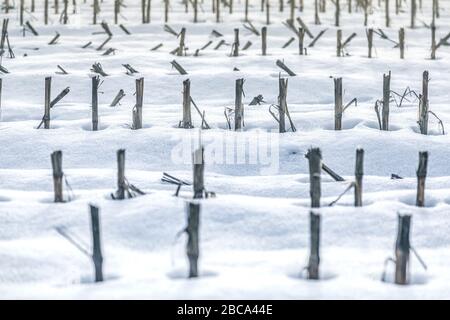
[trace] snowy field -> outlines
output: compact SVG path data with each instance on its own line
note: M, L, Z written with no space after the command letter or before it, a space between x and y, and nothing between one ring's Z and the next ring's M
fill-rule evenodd
M177 47L179 39L163 30L163 2L152 1L151 24L141 24L140 0L126 0L120 20L132 34L128 35L113 23L113 0L103 0L97 21L107 21L114 36L101 51L95 50L106 38L100 25L92 25L92 3L79 0L76 15L70 6L69 23L63 26L51 6L48 26L43 24L43 1L36 1L36 11L30 14L27 0L24 21L30 21L40 35L22 34L17 7L1 17L9 19L9 39L16 58L3 55L2 64L10 73L2 75L0 143L0 298L89 299L197 299L201 298L302 299L450 299L450 182L449 97L450 47L440 46L436 60L430 60L431 32L431 1L425 1L417 13L417 28L410 29L410 1L404 2L401 13L396 16L392 0L390 29L384 26L384 5L373 7L367 26L381 29L396 42L399 28L405 27L406 41L405 60L391 42L374 34L374 59L367 59L367 39L361 10L349 14L342 0L341 27L345 39L356 31L357 35L346 48L348 56L336 58L336 32L333 3L327 1L327 13L320 13L321 25L314 25L314 1L306 0L304 11L294 13L305 21L314 35L328 29L306 56L299 56L297 39L283 50L282 46L295 34L281 23L289 17L289 4L279 13L278 2L272 4L266 56L262 56L260 38L243 27L244 1L234 1L234 14L222 7L221 22L216 24L210 1L206 0L195 24L191 5L186 15L183 3L172 2L168 23L177 33L185 26L187 56L178 57L169 53ZM218 196L201 201L199 279L187 279L188 265L185 253L186 236L176 237L186 224L185 204L192 196L191 187L182 187L179 198L174 196L176 186L161 182L163 172L192 182L191 148L199 141L201 118L192 111L194 129L177 128L182 116L182 81L190 78L192 97L212 129L200 132L205 149L205 185ZM321 147L324 162L347 180L341 183L322 173L321 281L306 280L301 270L307 265L309 250L309 168L304 155L310 147ZM410 96L400 109L391 101L390 131L379 131L374 103L383 97L383 73L392 72L391 89L401 94L408 87L420 94L424 70L430 71L429 108L444 122L444 136L436 118L430 116L429 135L421 135L417 123L418 101ZM398 212L412 214L411 242L428 267L425 271L412 254L410 268L411 286L393 285L393 265L387 267L387 282L380 281L385 259L394 255ZM91 237L88 203L100 207L105 283L93 283L93 262L55 230L62 226L89 249ZM297 131L278 134L278 125L269 112L269 105L277 103L279 75L289 78L287 104ZM111 200L110 194L115 191L117 170L116 150L126 149L126 178L147 194L122 201ZM73 191L69 202L54 203L50 154L57 149L63 151L63 170ZM365 148L363 207L354 208L352 190L332 207L327 207L354 179L355 151L357 147ZM235 79L244 78L245 129L241 132L228 131L223 108L234 107ZM91 131L91 66L99 61L109 76L102 78L99 97L99 132ZM51 110L50 130L37 129L44 112L44 77L52 76L52 98L68 86L71 92ZM343 77L344 103L356 97L359 105L348 107L343 116L343 131L334 131L334 77ZM429 151L424 208L415 207L418 151ZM145 77L143 129L131 130L136 78ZM440 0L440 18L436 20L438 41L450 32L450 1ZM265 24L265 13L260 11L260 2L250 0L249 18L259 31ZM230 57L235 28L240 28L240 57ZM279 58L298 75L291 78L275 65ZM189 73L182 77L169 63L175 58ZM108 106L121 88L126 95L117 107ZM265 103L258 106L248 106L252 98L262 93ZM140 73L130 76L121 64L129 64ZM57 32L61 35L56 44L47 45ZM222 38L229 44L213 50ZM101 55L109 48L117 49L113 55ZM69 74L56 74L60 64ZM193 55L211 39L213 44ZM211 36L212 29L222 33L223 37ZM253 42L249 49L241 50L247 41ZM156 51L149 50L160 43L164 45ZM405 178L391 180L391 173ZM249 160L259 152L258 162ZM305 35L305 46L312 41ZM81 48L91 40L92 46Z

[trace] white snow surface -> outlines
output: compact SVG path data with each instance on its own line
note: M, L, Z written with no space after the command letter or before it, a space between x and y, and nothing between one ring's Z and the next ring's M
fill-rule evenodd
M177 31L186 26L187 56L177 57L169 53L178 46L178 39L163 30L163 3L153 1L151 24L140 24L140 1L127 0L120 21L133 33L127 36L112 20L112 0L103 0L99 21L107 20L114 35L103 51L94 50L106 39L99 25L92 25L91 5L80 0L76 15L70 13L68 26L60 24L51 7L50 25L43 25L43 5L38 0L35 14L24 14L40 34L23 36L16 9L9 12L9 36L16 58L3 57L2 65L11 72L3 76L0 133L0 289L1 299L236 299L450 299L450 217L450 142L447 134L442 135L437 120L430 116L430 135L420 135L417 123L418 100L410 98L400 109L391 103L390 132L379 131L374 105L382 96L382 74L392 71L391 89L401 94L407 86L420 94L423 70L430 71L430 107L442 120L446 129L450 122L449 93L450 50L444 45L437 50L438 60L430 60L431 31L420 22L431 23L431 5L426 1L417 14L417 29L409 28L409 6L396 17L392 1L390 29L384 26L384 9L375 7L368 26L381 29L396 42L399 27L406 27L406 57L402 61L392 43L375 35L374 59L367 59L367 44L362 12L348 14L344 4L340 23L345 38L357 32L347 49L349 56L337 58L333 6L329 1L327 14L321 14L321 26L314 25L313 1L306 0L304 13L297 12L315 35L324 28L329 29L306 56L299 56L297 39L285 50L280 47L295 34L281 23L289 16L288 4L282 14L273 2L268 35L268 56L261 56L259 37L242 28L244 1L235 1L235 14L222 10L221 23L217 23L206 0L195 24L191 6L187 15L179 1L172 3L168 24ZM191 79L191 95L213 129L200 132L205 146L205 187L218 196L201 200L199 279L187 279L186 236L176 237L186 224L185 204L193 197L191 187L182 187L180 197L174 197L176 186L160 182L163 172L192 181L191 155L182 161L176 156L181 141L198 140L200 117L193 111L194 130L176 128L182 116L182 80ZM309 254L309 169L304 154L310 147L321 147L324 162L347 180L339 183L322 173L321 280L313 282L301 276ZM409 286L393 285L393 266L387 266L388 282L380 281L385 259L394 255L398 212L413 214L411 242L428 266L426 272L412 255ZM57 232L54 228L63 226L90 250L91 236L88 203L100 206L105 282L93 283L93 262ZM264 151L272 142L276 158L268 157L275 170L267 170L267 163L252 164L236 161L224 164L213 148L246 136L254 143L256 134L272 139L255 144ZM279 58L298 74L289 78L287 103L297 131L278 134L277 124L268 111L270 104L277 103L279 69L274 63ZM126 148L126 179L147 193L143 196L116 202L108 196L116 189L116 150ZM71 201L54 204L50 153L56 150L63 151L63 170L74 192ZM347 193L335 206L327 207L353 180L356 147L365 148L363 208L353 208L353 192ZM235 79L244 78L245 129L241 132L228 132L223 108L234 106ZM110 76L104 77L99 96L100 131L91 131L91 65L99 61ZM70 93L51 110L51 130L36 129L44 112L44 77L52 76L52 98L69 85ZM345 103L356 97L359 104L344 111L342 131L334 131L334 90L332 77L343 77ZM430 152L424 209L415 206L418 151ZM145 77L143 130L130 130L136 78ZM254 44L238 57L229 57L231 46L214 49L220 39L210 36L214 28L231 45L236 27L240 27L241 47L249 40ZM437 21L437 39L446 36L450 25L450 1L441 0L441 17ZM265 13L260 12L260 1L250 1L250 18L258 31L265 23ZM108 106L120 88L127 94L118 107ZM182 77L169 63L175 58L190 74ZM247 106L253 97L262 93L267 104ZM126 75L122 64L128 63L140 72L134 76ZM211 39L214 43L196 57L192 54ZM62 35L56 45L47 45L57 30ZM68 75L55 74L58 63L68 71ZM108 47L117 49L114 55L101 56ZM405 178L391 181L392 172ZM161 42L164 46L156 51L149 50ZM87 49L80 48L89 41L94 43ZM244 148L244 156L250 157L250 148ZM232 146L226 153L239 151Z

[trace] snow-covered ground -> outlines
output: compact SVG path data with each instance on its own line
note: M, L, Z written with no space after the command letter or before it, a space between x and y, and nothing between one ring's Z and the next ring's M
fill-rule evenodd
M382 74L392 71L391 89L401 94L407 86L420 94L423 70L430 71L430 107L442 120L446 130L450 122L449 95L450 48L440 47L435 61L430 60L431 31L420 22L431 23L430 0L418 14L417 29L409 29L409 5L396 17L392 3L390 28L384 28L384 9L375 7L368 26L380 27L392 39L396 41L399 27L406 26L406 59L399 59L399 48L375 35L375 57L368 60L366 35L361 11L350 15L343 4L341 22L344 38L356 31L357 36L348 47L349 56L337 59L333 4L328 1L328 12L321 15L322 26L314 26L313 1L305 0L305 11L299 14L315 35L327 27L327 32L305 56L299 56L297 40L285 49L280 48L295 34L281 23L289 16L288 5L281 14L274 2L268 32L268 56L261 56L260 39L242 27L244 1L236 1L233 15L222 9L222 23L216 23L207 0L196 24L192 23L192 7L186 15L182 3L172 2L168 24L177 31L186 26L187 57L176 57L168 53L178 46L178 38L163 30L163 3L152 2L152 24L140 24L140 1L126 0L121 21L133 34L127 35L112 22L112 0L103 0L99 21L107 20L114 35L103 51L94 50L106 39L99 25L91 25L91 3L80 2L77 14L69 16L69 25L60 25L54 13L48 26L43 25L43 4L38 0L35 14L24 14L40 34L22 36L16 9L9 12L9 37L16 59L3 58L2 65L11 72L3 76L0 139L0 298L226 298L352 298L450 298L450 217L450 141L447 134L442 135L437 120L430 116L430 136L418 133L417 116L418 102L412 98L399 109L391 102L390 132L379 131L374 105L382 96ZM173 196L176 186L161 183L162 172L192 181L191 148L199 139L200 116L193 112L195 129L188 130L176 128L182 116L182 80L191 79L191 95L213 129L200 132L206 155L206 189L216 192L217 198L202 200L200 239L200 278L187 280L186 238L175 236L186 225L185 203L193 196L189 187L183 187L179 198ZM312 146L321 148L324 161L348 181L335 183L327 174L322 175L321 281L309 281L301 277L302 268L306 265L309 247L309 173L304 153ZM388 283L380 281L385 259L393 255L398 212L413 214L411 242L429 267L426 272L412 255L411 286L392 285L393 266L388 267ZM105 283L93 283L93 263L54 229L60 225L90 248L89 202L100 206ZM274 63L281 58L298 76L289 78L287 104L298 132L277 134L277 124L268 112L270 104L277 102L279 69ZM146 195L118 202L108 197L116 188L116 150L126 148L126 176L130 182L145 191ZM353 180L356 147L365 148L363 208L353 208L353 195L350 191L334 207L327 207ZM70 202L54 204L50 152L63 151L63 169L74 193ZM237 133L226 130L224 108L234 106L235 79L245 78L245 130ZM91 132L91 65L99 61L110 76L102 78L100 101L100 131ZM52 76L52 98L69 85L70 93L51 110L51 130L36 130L44 112L44 77ZM357 97L358 107L350 106L343 115L343 131L334 131L334 90L332 77L343 77L345 102ZM430 152L424 209L415 206L418 151ZM131 114L135 101L135 80L145 77L143 130L130 130ZM233 28L240 27L241 47L249 40L254 44L238 57L229 57L231 45L213 50L221 38L210 36L213 29L221 32L229 45L233 42ZM443 38L450 30L450 1L441 0L441 18L437 20L437 38ZM251 1L249 17L258 30L266 23L258 1ZM108 106L120 88L127 94L118 107ZM169 63L175 58L190 74L182 77ZM256 107L246 105L260 93L267 103ZM140 72L134 77L126 74L122 64L129 64ZM192 54L210 40L214 43L196 57ZM47 45L57 30L61 35L57 45ZM101 56L108 47L117 49L115 55ZM69 75L54 74L60 64ZM392 172L405 178L391 181ZM163 46L155 52L149 50L161 42ZM91 40L92 47L80 48ZM259 152L258 162L250 160Z

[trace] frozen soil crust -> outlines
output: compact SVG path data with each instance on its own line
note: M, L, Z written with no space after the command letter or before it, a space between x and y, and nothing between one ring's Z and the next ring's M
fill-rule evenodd
M108 21L114 36L104 49L117 48L115 55L105 56L95 49L106 39L99 26L91 25L91 5L80 3L77 15L69 15L69 25L59 25L57 15L51 15L51 24L44 26L40 4L32 22L40 36L22 35L15 10L10 13L9 35L16 59L3 58L2 65L11 72L3 75L0 173L0 298L261 298L314 299L337 298L450 298L450 277L447 272L450 261L450 165L450 142L447 134L442 135L436 120L430 117L430 136L418 134L417 115L418 102L412 99L399 109L391 102L390 132L379 132L373 104L382 97L382 74L392 71L391 89L400 93L408 86L420 93L423 70L430 71L430 107L446 125L450 122L448 79L450 50L442 46L435 61L429 60L430 30L418 23L418 29L409 29L409 7L397 17L391 10L392 26L384 29L384 10L376 8L368 26L381 27L395 41L400 27L406 26L406 59L399 60L399 50L375 35L375 59L367 59L367 43L362 13L349 15L343 8L341 22L344 38L356 31L357 36L347 48L350 57L335 58L336 33L331 2L320 26L313 25L313 5L308 1L302 16L314 34L328 27L328 31L305 56L299 56L296 40L287 49L280 49L294 34L281 24L290 12L279 13L274 3L268 34L268 56L261 56L260 39L242 27L244 2L237 2L233 16L222 10L222 23L216 24L207 2L195 25L180 3L173 3L168 24L177 31L186 26L187 57L175 57L168 53L177 47L179 39L163 30L162 3L153 3L151 24L140 25L140 1L128 1L123 13L128 20L121 20L133 35L127 35L112 23L112 1L104 1L99 19ZM191 95L213 129L201 132L206 154L206 189L217 192L217 198L202 200L200 278L187 280L187 263L184 252L185 238L175 236L186 225L185 202L192 195L190 188L183 188L179 198L173 196L176 187L161 183L162 171L190 181L192 173L190 160L177 158L180 142L197 141L200 118L193 112L195 130L177 129L181 117L182 80L191 79ZM309 250L309 187L308 166L303 154L312 146L321 148L324 162L348 180L337 183L324 174L322 181L321 281L306 281L301 275ZM393 254L398 211L413 214L411 241L429 267L426 273L412 256L411 285L402 287L380 281L384 260ZM63 225L89 248L90 234L88 203L100 206L106 282L94 285L92 262L54 230ZM246 137L251 140L258 133L273 140L258 142L259 149L274 142L277 152L266 156L278 164L273 172L267 164L222 163L212 150L226 141ZM276 123L268 112L269 105L277 101L279 71L274 62L281 58L298 76L289 78L287 103L298 132L278 135ZM108 197L116 185L116 150L126 148L126 177L147 194L133 199L115 202ZM363 208L353 208L353 193L348 193L334 207L325 207L346 188L354 173L355 149L359 146L365 149ZM54 204L50 152L63 151L63 169L75 194L71 202ZM234 105L235 79L244 78L245 132L227 132L223 110ZM91 132L91 65L99 61L110 76L102 78L99 112L100 131ZM334 131L334 91L332 77L343 77L345 103L356 96L359 106L347 109L343 117L343 131ZM44 111L44 78L52 75L52 98L69 85L71 92L51 110L51 130L36 130ZM419 151L429 151L429 161L425 208L415 208L416 170ZM130 130L136 77L145 77L143 130ZM229 57L231 46L213 50L220 39L210 36L212 29L222 32L227 43L233 43L233 29L240 26L242 46L249 40L254 44L237 58ZM441 0L441 18L437 22L438 39L445 36L450 25L450 2ZM251 1L250 18L258 30L266 22L257 1ZM108 106L120 88L127 94L118 107ZM183 77L169 64L174 58L190 73ZM253 97L261 93L267 103L260 106L247 106ZM418 12L418 20L431 21L430 5ZM126 75L122 64L128 63L140 72L134 77ZM211 39L215 42L196 57L192 54ZM47 45L57 31L62 35L56 45ZM58 64L69 72L68 76L55 74ZM405 177L401 180L390 180L391 173ZM149 51L160 42L164 45L158 51ZM393 269L388 268L388 281L392 281ZM90 40L92 47L80 48Z

